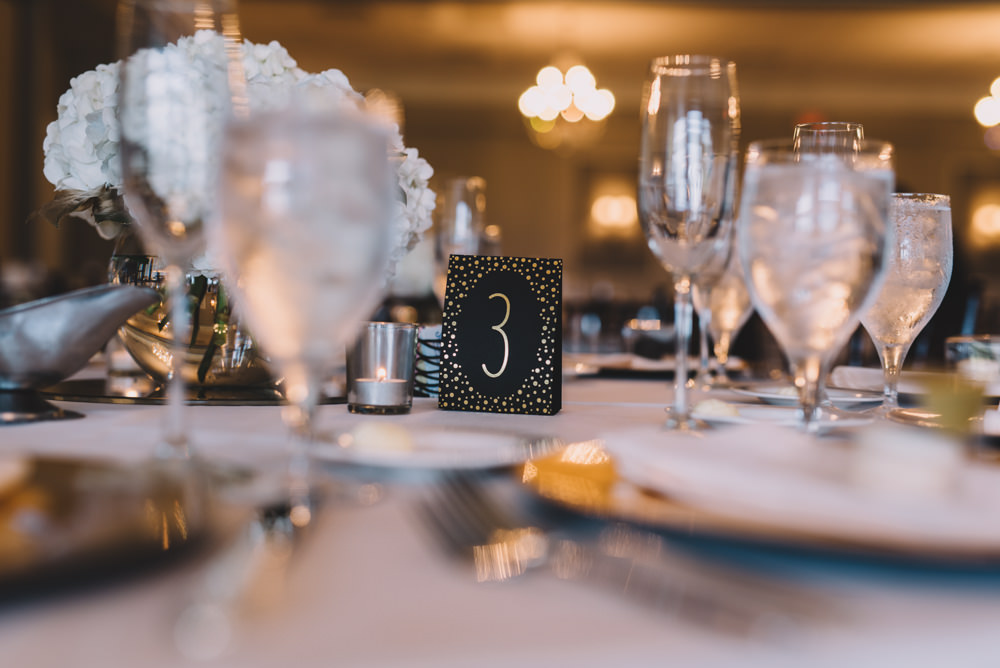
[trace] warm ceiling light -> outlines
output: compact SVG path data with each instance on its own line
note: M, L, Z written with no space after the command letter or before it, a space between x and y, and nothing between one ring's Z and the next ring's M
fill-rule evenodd
M547 148L555 148L563 139L555 140L559 124L566 122L569 129L586 125L585 121L602 122L614 109L615 97L609 89L597 89L595 77L585 65L573 65L564 74L559 68L550 65L542 68L536 75L536 84L524 91L518 99L518 109L527 121L536 142ZM585 132L586 138L593 139L595 132ZM539 141L541 135L548 135L544 141Z
M538 117L544 120L552 120L561 114L568 120L575 118L572 122L577 122L585 116L591 120L601 120L609 115L614 108L615 98L609 89L596 89L596 79L586 66L577 65L570 68L565 74L555 66L544 66L536 76L537 85L532 86L523 92L518 101L519 110L526 117ZM573 106L580 112L570 111Z

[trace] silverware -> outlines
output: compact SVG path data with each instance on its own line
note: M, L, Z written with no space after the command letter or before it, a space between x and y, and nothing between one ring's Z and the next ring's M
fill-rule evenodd
M502 582L542 568L557 578L605 585L643 604L716 631L739 635L784 631L807 620L835 619L836 615L829 602L815 594L780 581L700 561L671 547L662 536L621 523L606 524L594 537L578 538L563 530L549 531L530 523L519 522L507 509L511 504L501 505L472 473L446 473L418 502L419 513L435 538L448 553L473 563L477 582Z

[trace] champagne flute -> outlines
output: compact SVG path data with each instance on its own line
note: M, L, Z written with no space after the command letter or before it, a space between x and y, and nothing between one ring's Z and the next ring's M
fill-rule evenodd
M875 300L863 315L861 321L877 348L884 374L883 403L875 412L885 415L898 406L898 383L900 371L911 344L940 306L951 278L953 257L950 199L947 195L920 193L896 193L891 197L890 222L893 234L893 242L887 252L885 281Z
M190 457L188 432L184 412L185 393L184 360L190 322L187 304L185 274L191 262L204 248L203 226L214 206L214 176L217 166L218 142L232 106L232 97L240 83L240 40L234 0L124 0L119 7L119 50L122 57L118 109L121 136L121 163L124 199L145 245L166 264L167 296L170 304L171 368L169 372L164 432L158 455L182 459Z
M666 427L690 431L702 426L690 416L686 385L688 370L687 356L692 320L692 286L714 259L729 252L735 191L736 159L740 122L739 103L734 64L712 56L682 55L653 59L645 83L642 108L642 132L638 184L640 218L650 249L672 276L675 295L676 360L673 404Z
M881 142L864 143L851 155L804 149L787 140L752 143L747 153L739 231L740 254L753 304L787 355L799 393L803 425L807 431L819 430L819 398L831 360L857 326L860 317L882 284L889 202L893 183L891 164L892 146Z
M718 367L718 375L712 383L719 388L731 385L727 372L730 350L733 341L753 311L750 295L745 282L738 253L733 252L723 274L711 291L709 302L709 308L711 315L709 322L709 332L714 344L713 349Z
M482 177L454 177L447 182L442 197L442 202L434 209L437 215L435 235L435 258L436 272L434 284L434 291L439 302L443 304L449 258L451 254L474 255L479 254L482 248L485 225L485 198L486 182Z
M230 279L240 307L259 343L283 377L287 403L282 416L293 437L288 469L292 521L298 526L308 523L311 513L309 470L314 432L314 420L323 380L332 375L343 354L344 347L381 298L391 249L393 199L392 170L388 155L387 133L360 113L337 108L335 101L299 103L293 99L289 108L260 113L233 122L224 134L219 189L219 212L212 229L225 275Z

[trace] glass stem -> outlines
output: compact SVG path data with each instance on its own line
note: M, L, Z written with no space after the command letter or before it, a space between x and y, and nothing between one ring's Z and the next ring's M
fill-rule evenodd
M287 491L289 495L290 519L295 526L301 528L309 524L313 519L314 510L311 475L312 463L312 447L315 440L315 416L317 409L320 385L316 375L302 369L290 371L286 376L288 405L283 408L283 420L290 431L291 439L287 475Z
M803 420L803 428L808 432L817 432L819 428L818 419L818 409L821 397L820 390L824 378L823 365L819 357L810 357L793 364L793 371L795 379L795 384L798 389Z
M698 385L706 389L710 387L711 383L710 360L710 352L708 340L708 328L710 324L711 316L711 309L705 308L698 312L699 322L699 378Z
M724 331L719 334L719 340L714 342L713 351L715 355L717 364L717 375L722 384L728 383L729 379L727 371L728 358L731 339L731 335L729 331Z
M898 407L898 383L901 370L907 351L906 346L899 344L884 345L880 352L884 376L882 408L889 409Z
M183 370L188 344L190 321L187 305L187 297L185 273L178 263L172 263L165 269L167 276L167 295L170 305L170 325L172 332L170 351L171 359L171 369L168 379L166 391L167 408L163 432L163 438L156 456L166 459L190 459L190 451L185 409L186 387Z
M688 375L688 351L693 317L693 311L690 279L685 277L675 283L675 316L676 354L675 377L674 387L675 393L674 404L671 416L671 423L681 427L688 426L689 421L689 409L686 382Z

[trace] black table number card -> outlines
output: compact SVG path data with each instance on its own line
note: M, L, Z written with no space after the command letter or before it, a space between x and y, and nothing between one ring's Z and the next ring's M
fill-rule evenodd
M562 260L487 256L452 255L449 260L443 316L441 375L438 407L442 409L547 415L553 415L561 409L562 389Z

